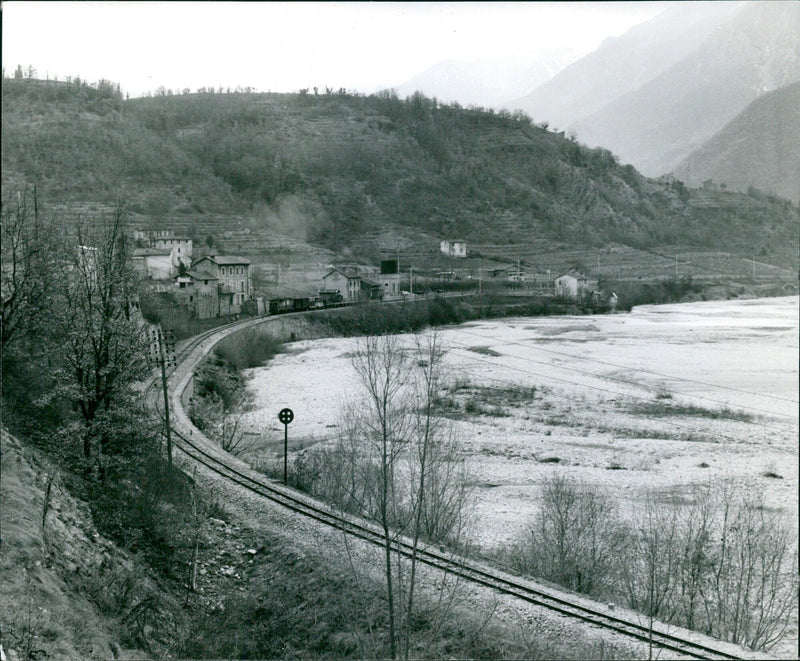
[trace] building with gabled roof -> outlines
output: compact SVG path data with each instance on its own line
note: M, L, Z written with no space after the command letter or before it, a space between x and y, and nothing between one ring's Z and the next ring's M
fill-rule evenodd
M368 300L382 300L384 293L384 285L382 282L362 277L360 281L361 298Z
M250 272L251 263L248 259L236 256L210 255L202 258L193 264L191 270L198 272L207 272L211 274L218 280L217 287L219 302L218 314L222 316L241 313L241 305L252 297L252 288Z
M189 308L198 318L203 319L219 316L220 310L218 288L218 278L206 270L188 270L184 275L176 277L175 284L176 297L181 304Z
M138 271L143 277L155 280L163 280L171 278L174 273L174 269L172 261L172 249L138 248L134 250L131 260L131 263L134 269Z
M361 277L355 269L334 267L325 274L322 279L324 284L323 289L327 290L338 291L342 296L345 302L353 302L361 299Z
M445 239L440 242L440 252L451 257L462 258L467 258L467 246L466 241L462 240L463 239L450 240Z
M168 237L155 237L152 241L152 247L159 249L171 249L171 258L173 266L177 269L180 263L187 267L191 265L193 249L193 243L191 238L185 237L170 236Z
M563 273L554 280L555 291L556 295L563 296L567 298L579 299L589 295L598 288L598 283L597 279L592 279L574 268Z

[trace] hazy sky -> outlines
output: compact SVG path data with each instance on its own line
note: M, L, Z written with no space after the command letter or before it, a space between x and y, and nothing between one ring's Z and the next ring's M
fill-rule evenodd
M117 82L133 97L162 86L170 89L249 86L265 91L291 91L312 86L355 89L366 93L400 84L442 60L531 59L538 52L563 46L587 54L607 37L617 35L663 11L670 2L547 3L543 2L481 3L376 3L92 2L27 2L11 0L3 3L3 65L8 75L18 64L35 66L39 77L77 75L94 82L102 77Z

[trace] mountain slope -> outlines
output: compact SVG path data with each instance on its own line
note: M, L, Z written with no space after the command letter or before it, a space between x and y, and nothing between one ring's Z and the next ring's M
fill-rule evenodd
M597 111L610 102L652 80L695 50L711 33L744 7L741 3L694 2L680 3L653 19L631 29L619 37L607 39L597 50L572 64L528 95L509 104L513 108L520 108L538 121L547 121L552 125L564 129Z
M617 153L622 161L631 163L648 176L655 176L673 169L694 149L698 147L760 95L800 79L800 2L763 2L748 7L704 41L701 47L643 86L618 98L595 113L577 122L573 127L580 139L591 145L602 145Z
M468 62L450 60L441 62L394 88L400 97L406 97L418 91L446 102L456 101L465 106L474 105L498 108L504 106L511 108L516 107L505 102L518 94L520 90L533 89L546 81L575 58L571 50L544 53L530 63L477 61Z
M745 191L751 186L800 202L800 81L765 95L753 102L722 129L680 164L673 173L688 185L697 186L710 179L717 183L724 183L731 189Z
M145 213L162 214L172 209L184 213L226 210L236 207L229 186L216 177L193 156L171 141L166 141L127 117L125 103L117 90L107 82L91 86L85 81L67 84L49 81L5 79L2 88L2 175L3 191L19 186L23 182L36 183L44 199L62 202L83 202L88 200L111 204L123 196L131 209Z
M51 208L62 202L88 203L123 197L139 215L135 222L154 226L182 216L181 228L202 242L208 234L222 238L231 229L267 238L292 227L296 238L336 251L356 251L364 236L385 236L391 229L410 237L464 238L473 244L531 245L540 239L594 247L617 243L640 248L679 244L735 252L759 250L765 261L797 268L797 210L781 200L721 193L698 206L682 183L646 179L631 166L622 166L608 149L592 149L536 125L523 115L442 105L419 94L403 101L388 93L371 96L343 94L188 94L121 101L101 122L82 118L95 101L91 89L71 87L72 100L46 101L11 88L37 88L28 81L6 81L3 86L3 194L12 194L22 181L39 185L40 198ZM65 112L72 120L50 121L55 112ZM96 134L83 125L95 121Z

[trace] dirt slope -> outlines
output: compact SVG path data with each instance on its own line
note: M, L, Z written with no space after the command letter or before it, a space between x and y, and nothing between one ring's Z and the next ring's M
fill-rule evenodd
M131 559L95 531L87 506L67 493L52 466L23 447L17 439L2 431L2 477L0 508L2 520L0 603L0 644L8 660L34 658L63 659L92 658L116 659L149 658L142 650L124 647L134 642L123 640L125 605L140 596L144 583L130 581L136 570Z

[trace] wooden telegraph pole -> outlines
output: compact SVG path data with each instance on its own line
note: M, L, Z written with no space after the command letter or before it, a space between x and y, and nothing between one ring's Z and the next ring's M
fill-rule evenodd
M167 365L175 365L174 343L172 331L168 331L166 335L159 324L157 332L158 342L158 361L160 365L162 386L164 402L165 432L166 437L168 462L172 466L172 449L169 399L166 371Z

